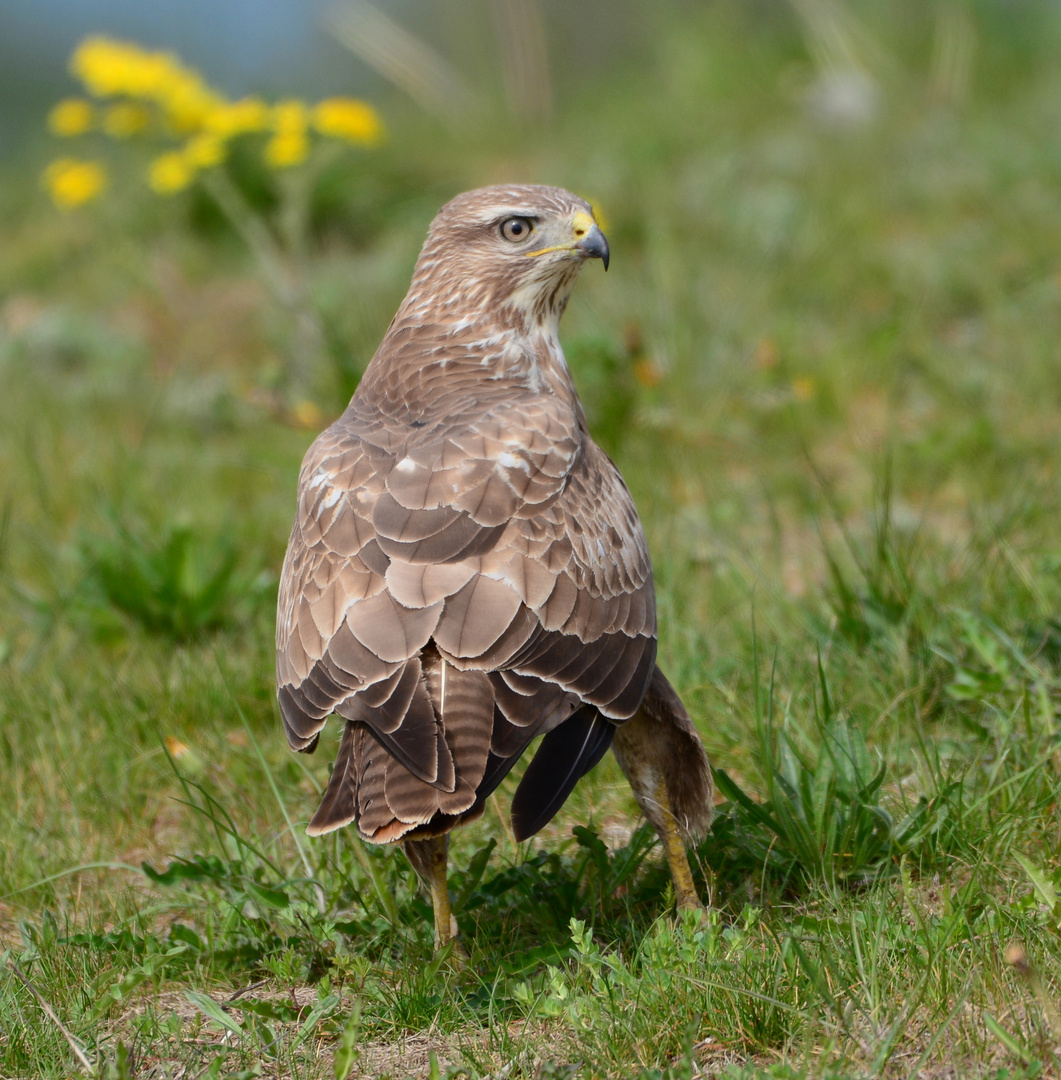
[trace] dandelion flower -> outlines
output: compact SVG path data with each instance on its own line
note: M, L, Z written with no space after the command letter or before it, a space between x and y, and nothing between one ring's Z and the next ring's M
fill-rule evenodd
M267 143L264 152L264 161L274 168L286 168L301 164L309 156L310 146L307 129L308 121L308 112L305 104L297 100L287 100L277 104L272 111L272 124L275 134Z
M157 52L149 52L134 45L99 36L86 38L77 48L71 59L70 71L83 82L90 93L98 97L111 97L125 95L136 98L155 98L161 88L181 66L173 55Z
M226 139L246 133L262 131L267 127L270 115L269 107L262 100L255 98L246 98L233 103L225 102L218 103L205 117L203 124L205 130L221 138Z
M187 133L199 130L204 126L208 118L222 103L220 97L205 84L197 73L180 70L163 87L158 99L178 133Z
M75 136L85 133L92 127L95 117L94 109L90 102L77 98L69 98L57 103L48 114L47 123L49 129L54 135L66 137Z
M161 108L174 128L181 133L188 133L201 127L205 119L221 102L221 98L208 87L199 73L183 65L172 53L146 51L135 45L97 36L86 39L76 48L71 61L71 71L93 96L104 98L124 96L140 101L153 102Z
M330 97L313 106L294 98L271 104L253 96L232 102L210 86L198 71L184 65L174 53L147 50L133 43L96 35L82 40L71 56L70 69L91 98L104 99L103 106L79 97L59 102L49 114L48 125L55 135L78 135L97 127L114 139L126 139L148 129L170 142L183 144L155 158L149 166L148 183L158 194L173 194L188 187L200 171L222 164L228 152L228 141L245 134L261 132L266 136L262 159L275 170L298 166L309 158L316 135L371 146L383 137L383 127L377 112L364 101L347 97ZM55 201L66 208L96 197L106 180L99 166L65 160L50 169L45 179Z
M321 135L367 145L372 145L379 142L383 133L383 127L377 112L365 102L350 98L337 97L320 101L313 111L313 124Z
M265 163L276 168L293 167L305 161L309 153L309 141L304 129L294 129L279 132L270 139L266 145L264 152Z
M106 185L106 174L102 166L96 161L62 158L51 163L44 172L43 181L54 203L63 210L69 210L86 203L98 197Z
M165 195L174 194L186 188L194 179L195 169L182 152L173 151L157 157L150 165L148 177L149 186L156 192Z

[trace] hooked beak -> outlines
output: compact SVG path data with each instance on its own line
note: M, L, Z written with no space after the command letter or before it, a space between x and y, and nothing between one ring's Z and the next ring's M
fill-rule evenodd
M574 249L586 257L601 258L605 271L608 269L610 256L608 243L603 233L597 224L593 223L585 234L574 245Z

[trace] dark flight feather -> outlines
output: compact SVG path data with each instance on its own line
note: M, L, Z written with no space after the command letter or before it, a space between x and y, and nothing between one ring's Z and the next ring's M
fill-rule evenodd
M616 729L592 706L583 706L564 722L545 735L518 786L512 801L511 818L515 839L521 841L533 836L554 817L580 778L597 763L611 744Z

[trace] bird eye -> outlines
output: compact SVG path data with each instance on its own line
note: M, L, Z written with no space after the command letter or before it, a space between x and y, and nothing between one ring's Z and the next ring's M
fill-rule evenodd
M512 242L519 242L527 238L534 229L534 225L529 219L522 217L514 217L506 220L500 226L501 235L506 240Z

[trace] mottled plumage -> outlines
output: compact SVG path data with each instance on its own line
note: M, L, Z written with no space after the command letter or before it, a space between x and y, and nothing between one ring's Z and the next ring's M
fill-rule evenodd
M607 256L607 246L587 204L561 189L519 185L471 191L451 201L434 220L404 300L346 411L309 449L300 473L297 511L281 579L277 636L279 701L289 742L298 750L313 750L329 714L347 721L327 792L308 830L314 835L354 822L365 839L381 843L437 836L482 812L484 801L535 737L544 735L513 799L513 829L521 839L541 829L630 718L621 759L644 806L635 772L678 761L692 778L682 806L669 811L685 836L702 832L710 819L710 772L695 730L656 665L656 616L650 557L633 501L615 466L592 440L557 339L557 324L585 258Z

